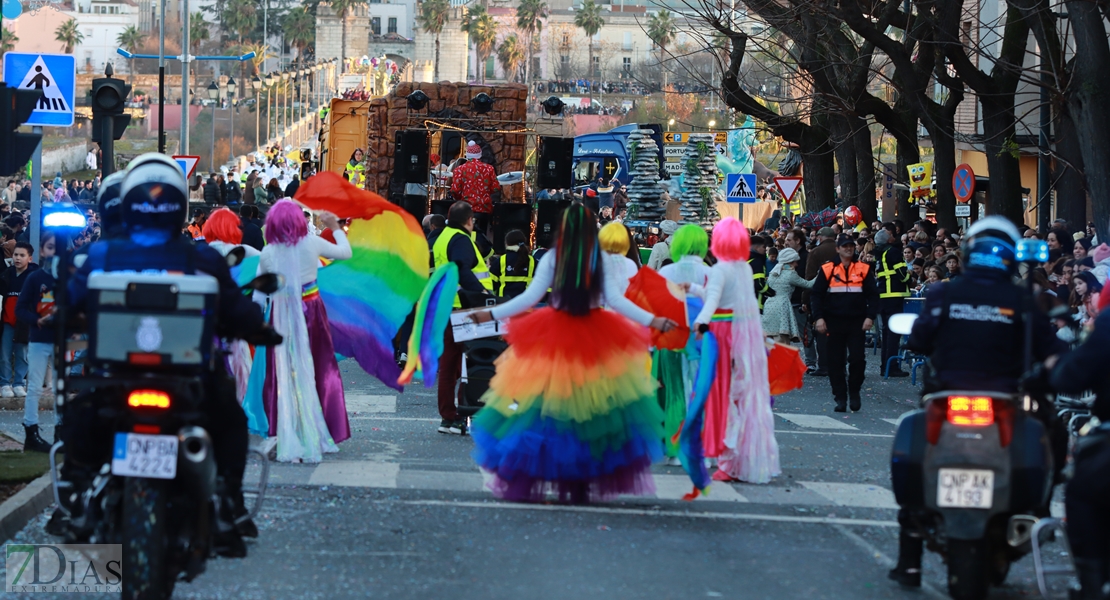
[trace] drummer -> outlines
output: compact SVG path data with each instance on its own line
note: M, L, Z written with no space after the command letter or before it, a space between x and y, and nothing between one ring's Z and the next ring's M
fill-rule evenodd
M475 226L474 230L487 235L493 210L492 194L500 192L501 185L492 166L482 161L482 150L476 142L470 141L466 148L466 163L453 169L452 174L451 192L454 197L470 204L474 212Z

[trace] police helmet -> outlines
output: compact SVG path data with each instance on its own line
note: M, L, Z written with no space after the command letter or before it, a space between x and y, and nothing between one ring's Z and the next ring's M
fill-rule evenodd
M143 231L159 231L174 234L179 233L185 222L188 208L188 189L184 175L179 165L165 154L147 153L136 158L129 164L121 186L120 195L122 202L122 220L128 232L132 234Z
M1017 264L1016 255L1016 246L1021 237L1016 227L1008 220L999 216L990 216L978 221L968 229L964 239L963 252L967 269L982 274L990 274L1010 276L1016 273Z
M122 229L122 216L121 212L122 200L120 196L121 185L126 172L116 172L104 178L99 189L97 197L98 207L102 228L105 233L117 232Z

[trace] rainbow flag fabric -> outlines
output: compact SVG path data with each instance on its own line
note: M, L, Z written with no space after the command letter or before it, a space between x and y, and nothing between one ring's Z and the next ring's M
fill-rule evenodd
M428 280L429 262L428 246L420 225L412 215L375 193L357 188L335 173L323 172L308 179L299 187L294 199L309 209L333 212L341 219L352 219L346 233L353 252L352 259L333 262L319 270L317 284L326 307L336 353L356 360L365 371L391 387L401 390L398 380L401 372L394 359L394 338L420 297Z

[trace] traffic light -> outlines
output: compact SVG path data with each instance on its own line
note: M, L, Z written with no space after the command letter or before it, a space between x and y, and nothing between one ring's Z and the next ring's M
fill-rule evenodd
M121 80L110 77L93 79L92 89L93 131L99 136L104 134L104 119L112 122L112 140L120 140L130 121L132 116L124 114L125 103L131 92L132 87Z
M92 95L93 129L92 139L99 144L102 153L103 163L102 171L105 177L115 170L114 155L114 141L121 139L131 119L130 115L124 114L126 100L131 93L132 87L121 80L112 78L111 64L105 70L106 77L92 80Z
M23 90L16 88L9 88L0 82L0 176L7 176L23 170L41 142L42 135L38 133L22 133L17 130L30 116L42 95L42 90Z

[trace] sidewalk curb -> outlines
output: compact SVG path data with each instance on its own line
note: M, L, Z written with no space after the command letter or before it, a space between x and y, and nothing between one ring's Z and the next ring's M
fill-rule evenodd
M18 532L25 527L28 522L48 507L53 504L53 497L51 477L49 473L39 477L27 485L24 489L0 504L0 541L9 540Z

